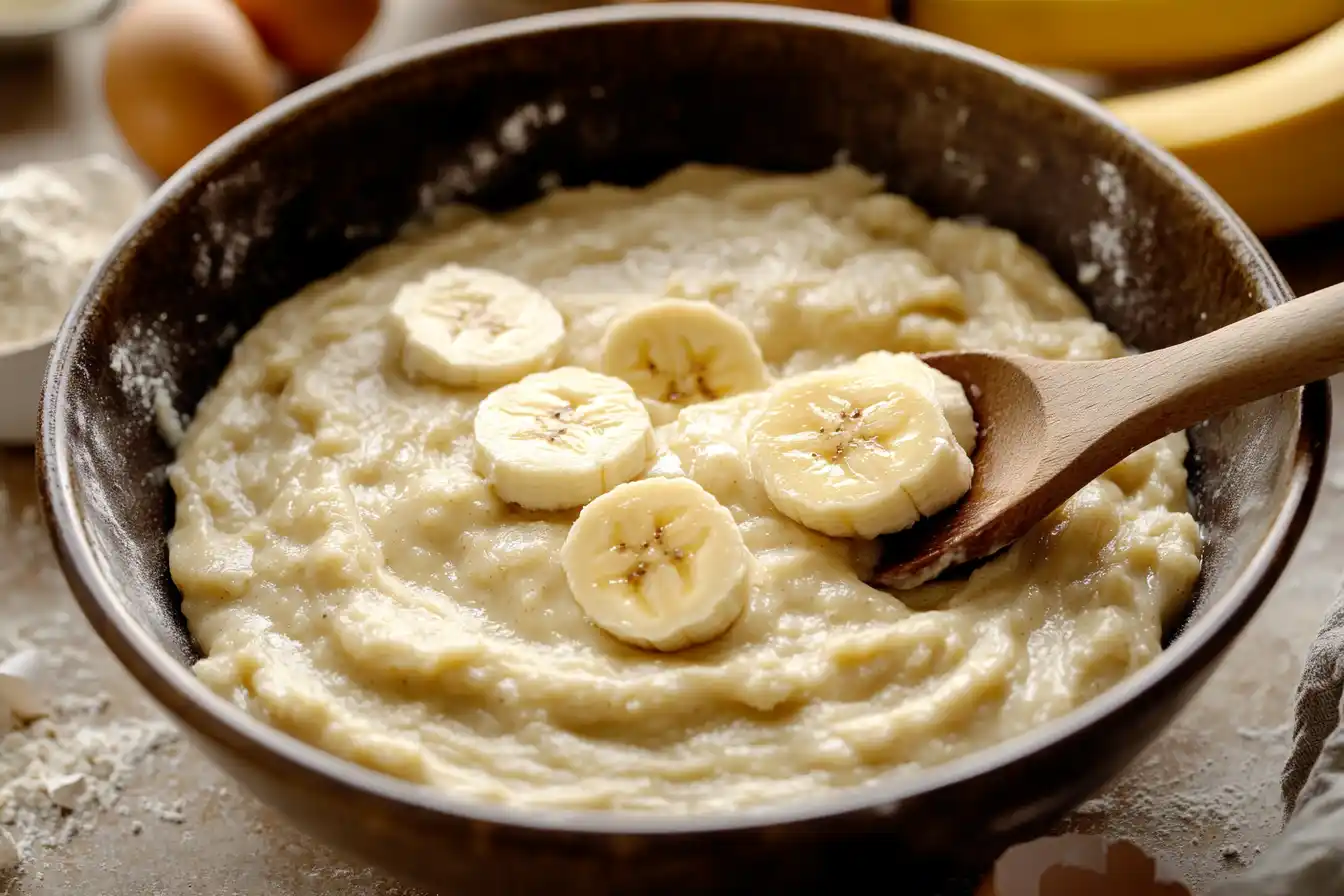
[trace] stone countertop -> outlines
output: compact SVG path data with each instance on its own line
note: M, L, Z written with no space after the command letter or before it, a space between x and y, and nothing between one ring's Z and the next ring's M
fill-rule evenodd
M1276 591L1208 684L1173 726L1119 781L1068 819L1065 828L1127 837L1174 862L1200 888L1249 862L1280 828L1278 776L1291 736L1291 700L1303 654L1344 570L1337 546L1344 537L1344 434L1337 432L1324 491L1304 540ZM378 872L340 857L295 832L284 820L251 799L186 743L176 739L131 768L116 804L61 847L41 850L16 876L0 877L0 896L54 896L81 892L106 896L174 896L196 892L222 896L424 896ZM37 516L31 451L0 450L0 643L25 638L50 650L66 692L107 696L107 706L95 721L102 726L161 716L88 629L62 579ZM0 169L25 161L102 150L121 152L98 99L99 35L88 32L67 37L50 56L0 62ZM499 0L431 4L420 0L388 0L388 11L362 52L366 55L468 24L568 4ZM1344 223L1270 247L1301 293L1344 277L1344 257L1330 251L1344 243ZM1336 412L1344 411L1344 380L1336 383Z

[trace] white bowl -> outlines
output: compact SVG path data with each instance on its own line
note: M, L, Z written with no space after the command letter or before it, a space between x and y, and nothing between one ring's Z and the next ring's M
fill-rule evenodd
M34 50L48 45L64 32L96 23L109 17L118 5L120 0L62 0L56 4L47 3L54 8L11 19L0 15L0 51Z
M149 185L135 172L104 152L89 155L40 163L55 171L72 188L83 195L89 204L87 220L80 225L106 235L106 245L112 245L115 234L149 195ZM54 326L51 332L21 341L0 342L0 445L33 445L36 432L37 411L47 357L55 338ZM78 271L80 281L87 275L88 271ZM79 290L72 289L71 300Z
M0 346L0 446L25 446L35 442L38 406L46 363L54 337L50 336L37 341L15 346Z

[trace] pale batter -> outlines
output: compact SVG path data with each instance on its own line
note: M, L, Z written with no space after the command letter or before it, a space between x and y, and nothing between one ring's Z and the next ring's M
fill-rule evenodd
M554 364L600 368L598 344L618 313L664 296L711 301L747 325L774 377L841 365L865 352L981 347L1076 359L1112 358L1125 350L1034 253L1005 231L930 218L853 168L787 178L692 166L640 191L601 187L560 193L502 219L453 214L382 249L277 307L243 339L217 388L200 404L171 474L179 505L169 553L188 622L206 655L195 670L212 688L263 720L341 757L458 794L517 805L679 812L725 811L868 782L885 770L942 762L1030 730L1099 694L1158 654L1164 625L1184 607L1199 569L1200 533L1187 508L1184 435L1174 435L1142 450L1083 491L1020 543L964 580L934 583L894 597L861 584L876 554L871 544L820 536L778 513L751 472L744 433L763 392L692 406L657 431L658 448L730 510L756 563L746 610L720 637L674 654L628 647L594 627L572 597L557 557L577 512L526 512L502 503L473 466L473 415L485 392L456 391L408 378L387 312L400 287L450 262L495 270L535 287L561 311L567 331Z

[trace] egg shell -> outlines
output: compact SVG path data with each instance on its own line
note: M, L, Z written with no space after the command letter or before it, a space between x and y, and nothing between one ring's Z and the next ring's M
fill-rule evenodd
M126 143L147 167L164 179L222 135L278 98L277 72L254 28L229 0L132 0L117 17L109 29L103 75L104 96L110 113Z
M1122 840L1112 841L1096 835L1069 834L1042 838L1010 848L997 861L994 869L977 890L976 896L1078 896L1085 893L1089 896L1190 896L1190 890L1172 869L1131 842Z
M336 70L372 27L380 12L380 0L234 0L235 4L254 25L271 54L294 73L307 77L320 77Z
M0 734L12 716L21 720L31 720L46 714L48 699L39 683L39 656L35 650L27 649L0 660Z

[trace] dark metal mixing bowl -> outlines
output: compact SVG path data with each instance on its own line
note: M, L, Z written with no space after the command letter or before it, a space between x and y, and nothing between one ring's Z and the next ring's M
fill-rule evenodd
M1049 258L1111 328L1142 350L1188 339L1289 298L1288 287L1246 227L1188 171L1108 118L1097 106L1046 79L983 53L894 25L762 6L660 4L608 7L523 20L451 36L341 74L284 100L219 141L162 188L96 271L58 337L45 388L40 437L41 482L49 524L66 573L88 617L120 660L216 761L305 830L405 875L456 893L796 890L836 882L836 870L877 870L909 885L902 863L928 859L985 860L1009 840L1036 833L1111 778L1154 738L1194 692L1265 597L1298 539L1317 488L1329 426L1327 388L1319 383L1221 416L1192 431L1191 490L1209 544L1192 614L1156 662L1086 706L1023 737L931 770L887 776L867 787L726 817L528 811L466 802L345 763L276 731L207 691L189 672L195 653L165 561L174 505L162 472L172 456L152 409L157 395L188 415L227 364L233 344L269 307L394 236L404 222L433 205L457 198L497 210L533 199L544 181L641 183L688 159L798 172L826 167L840 151L938 214L975 215L1015 231Z

